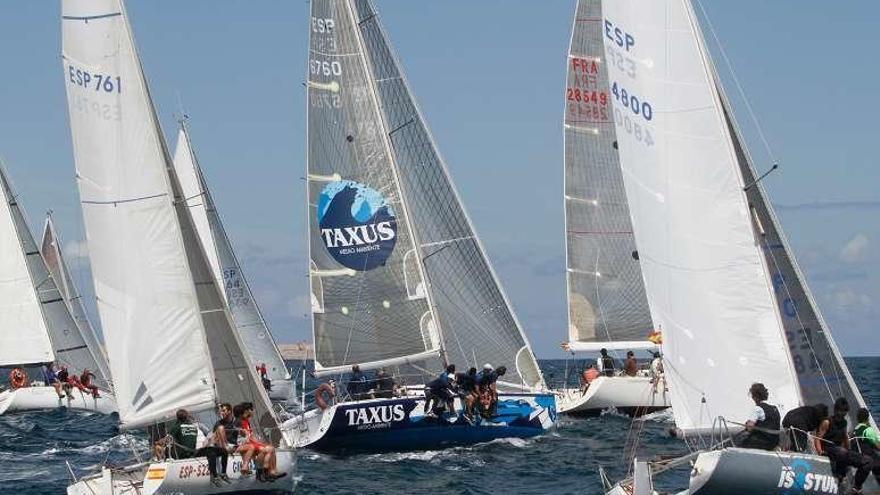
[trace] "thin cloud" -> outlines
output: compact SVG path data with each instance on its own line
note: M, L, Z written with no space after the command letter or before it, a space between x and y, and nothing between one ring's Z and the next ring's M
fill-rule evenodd
M855 236L844 246L839 255L840 260L847 263L856 263L865 260L869 245L869 238L862 233L860 233Z
M865 201L817 201L808 203L792 204L788 205L782 204L773 204L777 210L784 211L819 210L861 209L866 209L871 210L876 209L880 209L880 200L869 200Z

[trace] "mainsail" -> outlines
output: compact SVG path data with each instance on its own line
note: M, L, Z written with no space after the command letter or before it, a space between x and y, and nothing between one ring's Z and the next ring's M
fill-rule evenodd
M41 296L36 289L30 268L36 264L30 258L39 258L39 253L32 242L28 244L27 225L22 223L18 202L7 181L5 171L0 167L2 203L0 207L0 350L0 366L12 366L52 362L55 358L48 332L47 323L41 310Z
M80 295L70 274L62 253L61 242L53 223L51 214L47 214L40 250L47 267L64 299L75 322L80 337L89 351L95 363L90 369L105 379L110 377L109 365L95 332L87 315Z
M601 21L611 93L606 96L613 101L622 169L652 319L664 329L665 362L676 425L685 432L709 429L719 415L733 420L746 418L751 407L743 395L752 382L762 382L771 390L771 398L783 411L802 404L792 360L789 356L765 258L756 237L735 150L696 21L688 0L649 2L624 0L605 3Z
M179 407L195 412L211 410L217 402L253 402L264 427L278 426L267 397L247 358L201 246L180 189L153 106L121 0L63 0L62 5L63 62L77 174L97 301L114 379L122 427L134 428L170 419Z
M516 373L505 377L507 382L537 388L544 384L536 359L491 266L408 86L404 74L379 21L377 13L369 0L355 0L349 3L357 26L356 30L367 64L366 76L377 98L383 124L381 132L390 145L402 193L418 243L413 259L420 260L428 282L427 287L441 333L447 362L479 367L484 362L505 366Z
M603 40L602 0L580 0L577 7L567 63L564 128L565 150L564 200L565 205L567 287L569 318L569 349L589 351L605 347L627 349L657 347L646 338L653 328L640 267L620 165L617 141Z
M179 132L173 161L176 174L180 182L183 194L214 277L223 289L222 294L230 310L252 365L266 364L268 377L271 381L290 380L290 375L241 269L219 215L190 141L185 121Z
M440 343L422 271L422 262L401 188L363 43L351 4L346 0L312 0L311 7L308 95L308 186L312 305L316 369L320 372L347 371L352 364L359 364L364 369L424 360L439 355Z

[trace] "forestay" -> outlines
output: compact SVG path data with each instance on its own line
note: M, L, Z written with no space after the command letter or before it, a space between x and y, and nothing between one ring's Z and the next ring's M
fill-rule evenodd
M574 350L597 350L602 347L615 348L653 348L657 346L645 338L653 329L631 224L628 204L620 167L614 119L603 40L604 34L601 0L580 0L577 7L567 63L564 128L565 150L564 198L565 204L566 250L569 323L569 349Z
M105 334L123 427L132 428L171 418L179 407L195 412L212 409L218 399L230 402L253 401L266 426L275 425L266 395L244 355L184 203L149 94L121 0L63 0L62 5L63 63L78 179L98 308Z
M605 3L602 23L614 111L623 175L652 317L664 330L665 363L676 423L685 432L710 428L716 416L743 422L752 406L745 394L752 382L762 382L771 390L771 400L785 410L800 405L797 382L787 353L764 258L756 239L734 149L695 19L687 0L642 3L628 0Z
M268 378L273 381L291 379L286 366L248 285L221 220L190 141L186 124L182 123L173 160L175 171L201 243L216 281L223 288L221 292L232 314L236 327L252 365L257 366L266 363Z
M479 367L487 361L496 366L504 365L514 374L506 376L506 381L529 387L543 387L543 379L528 342L501 288L462 204L420 112L411 94L401 68L384 33L375 10L368 0L351 1L368 61L368 74L377 92L386 134L390 140L403 194L419 246L415 257L422 259L430 294L438 320L447 360L463 369L466 365Z
M3 199L0 209L0 366L13 366L42 363L53 361L55 357L45 321L40 306L40 302L29 268L29 258L39 255L35 248L29 250L26 241L20 236L22 226L16 221L19 216L17 199L8 184L4 170L0 167L0 176Z
M402 364L437 357L440 345L422 273L420 254L416 249L407 207L404 203L386 131L382 120L354 14L346 0L312 0L311 7L308 95L308 218L310 233L311 286L316 368L320 373L347 371L352 364L360 364L363 369Z
M63 256L60 239L55 229L51 214L46 217L40 249L44 261L57 287L65 301L76 325L79 336L83 341L94 364L88 368L106 380L110 378L109 366L105 355L83 305L82 298L75 285Z

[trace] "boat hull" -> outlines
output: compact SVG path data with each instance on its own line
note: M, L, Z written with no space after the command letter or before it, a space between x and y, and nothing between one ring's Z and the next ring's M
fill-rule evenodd
M68 487L67 495L118 495L127 494L150 495L177 494L200 495L228 493L245 494L290 493L294 488L295 453L291 450L279 449L277 453L278 469L288 473L286 477L274 482L258 482L253 475L241 477L241 457L237 455L228 457L227 474L231 483L221 483L218 487L210 482L207 461L204 457L138 465L120 470L102 470L99 474L81 479Z
M702 453L696 458L687 494L696 495L739 495L747 493L751 495L789 495L800 494L835 495L839 493L838 483L832 473L828 458L817 455L735 448L727 448L719 450Z
M586 392L582 393L580 389L567 389L562 391L558 403L559 413L575 416L595 416L606 410L613 409L621 413L636 417L670 407L670 397L662 385L656 386L653 382L652 378L640 376L632 377L610 377L602 376L596 378L590 385Z
M73 397L61 399L53 387L41 386L33 386L0 392L0 414L4 414L64 408L75 410L89 411L107 414L118 412L115 396L108 392L102 392L99 398L95 399L89 394L75 389L72 393Z
M350 451L365 452L399 451L432 449L485 442L500 438L526 438L542 434L554 425L556 420L555 396L547 394L501 394L499 400L496 416L490 420L478 420L471 424L461 414L462 407L460 401L456 399L456 414L437 418L424 416L424 397L409 397L389 399L372 399L333 405L325 410L311 410L286 422L283 428L288 440L295 446L330 452Z

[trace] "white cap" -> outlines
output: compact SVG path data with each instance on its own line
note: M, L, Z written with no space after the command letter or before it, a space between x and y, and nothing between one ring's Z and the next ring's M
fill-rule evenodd
M489 371L487 370L491 370L495 369L493 367L490 363L486 363L485 365L484 363L483 369Z

